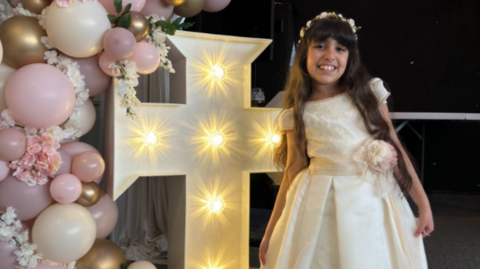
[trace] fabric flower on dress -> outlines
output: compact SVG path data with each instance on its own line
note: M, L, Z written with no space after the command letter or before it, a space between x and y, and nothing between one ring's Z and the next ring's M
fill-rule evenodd
M397 163L397 154L395 148L390 144L382 140L372 140L363 145L354 155L354 159L358 164L362 166L363 170L362 178L375 184L379 195L383 197L395 188L396 184L396 181L393 174L393 168Z
M369 168L370 169L378 173L382 173L392 169L396 162L397 155L395 150L392 145L381 140L375 140L367 145L366 152Z

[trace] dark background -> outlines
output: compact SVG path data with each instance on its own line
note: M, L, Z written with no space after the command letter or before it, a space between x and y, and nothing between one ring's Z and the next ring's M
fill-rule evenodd
M273 39L272 43L252 65L252 87L264 88L267 104L282 88L288 71L292 48L297 40L299 30L307 21L323 11L333 11L355 20L357 26L363 27L357 32L362 60L372 76L382 78L393 95L388 99L391 112L453 112L480 113L480 17L478 0L439 0L435 1L405 0L400 1L360 0L314 1L298 0L282 1L260 0L233 0L224 10L214 13L202 12L186 21L194 21L196 25L186 30L208 33ZM398 133L421 172L422 162L422 142L412 129L424 135L425 151L423 164L424 186L427 192L438 192L480 194L480 123L476 121L412 121L409 126Z

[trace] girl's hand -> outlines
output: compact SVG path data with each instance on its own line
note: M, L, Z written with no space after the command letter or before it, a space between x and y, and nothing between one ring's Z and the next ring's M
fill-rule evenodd
M415 237L417 237L421 234L424 238L429 235L434 231L434 223L432 213L430 207L428 207L423 209L419 207L419 213L418 226L415 232Z
M268 238L264 237L260 245L259 254L259 258L262 265L265 265L266 261L265 255L266 255L269 245L270 238Z

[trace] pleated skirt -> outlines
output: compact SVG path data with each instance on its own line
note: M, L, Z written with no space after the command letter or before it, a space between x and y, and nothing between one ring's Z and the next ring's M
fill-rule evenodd
M401 193L398 187L393 191L382 197L378 195L373 184L366 181L359 175L336 176L317 174L311 174L307 169L299 173L287 192L286 204L282 214L273 231L266 257L266 262L261 269L423 269L428 267L422 237L414 237L417 221L406 199Z

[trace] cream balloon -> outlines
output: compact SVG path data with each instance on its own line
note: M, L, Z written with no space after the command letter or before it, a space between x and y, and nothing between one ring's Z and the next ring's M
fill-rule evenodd
M78 260L88 252L95 242L96 232L96 226L95 221L90 213L87 209L80 205L74 203L72 204L54 204L45 209L36 219L32 229L32 242L37 245L38 252L42 254L44 258L57 263L67 263Z
M139 261L133 262L133 263L129 265L127 269L156 269L156 266L150 262L141 260Z
M3 56L3 47L1 41L0 42L0 64L2 62Z
M5 86L9 78L9 77L17 70L4 63L0 64L0 112L7 108L5 98Z
M74 119L76 120L79 131L81 136L84 135L90 131L94 125L96 118L96 111L92 101L89 99L87 99L84 104L79 107L78 106L78 111L75 118Z
M92 56L98 53L102 50L103 46L102 42L104 34L111 28L111 24L107 16L107 12L100 2L96 1L90 1L82 2L78 1L70 2L68 7L59 7L54 0L51 5L47 8L47 12L45 18L45 28L52 45L57 48L62 52L70 56L80 58L84 58Z

